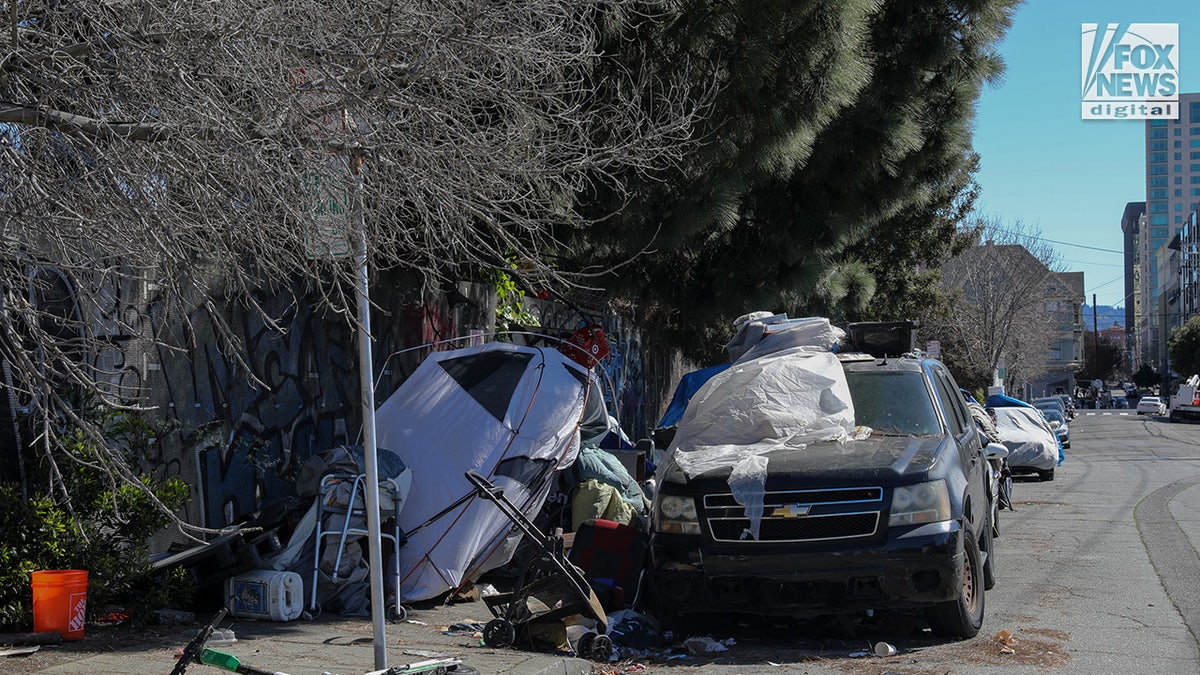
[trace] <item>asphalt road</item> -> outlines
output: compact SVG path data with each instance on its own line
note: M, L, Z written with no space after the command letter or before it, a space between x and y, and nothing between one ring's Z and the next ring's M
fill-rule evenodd
M1072 423L1072 446L1054 481L1019 480L1013 489L1015 511L1003 511L997 550L1000 578L997 587L987 593L985 625L978 638L954 643L936 639L913 617L878 614L874 619L847 625L829 623L769 624L718 617L710 625L714 639L732 638L737 642L724 653L667 660L648 659L646 673L846 673L931 675L935 673L992 674L1200 673L1200 553L1200 425L1168 424L1165 418L1138 417L1133 411L1082 411ZM852 657L880 640L895 645L899 653L889 657Z

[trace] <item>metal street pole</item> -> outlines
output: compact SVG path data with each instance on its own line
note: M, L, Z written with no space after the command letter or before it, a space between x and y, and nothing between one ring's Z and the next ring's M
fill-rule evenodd
M1093 379L1100 379L1099 374L1100 369L1098 359L1098 342L1099 338L1097 324L1098 326L1098 312L1096 302L1096 294L1093 293L1092 299L1093 313Z
M359 370L360 391L363 419L369 559L371 607L373 630L374 664L377 670L387 669L384 593L383 581L378 461L377 455L371 338L369 282L361 157L352 157L351 168L355 178L354 210L357 215L357 241L356 260L358 267L358 285L356 290L360 328L358 334Z

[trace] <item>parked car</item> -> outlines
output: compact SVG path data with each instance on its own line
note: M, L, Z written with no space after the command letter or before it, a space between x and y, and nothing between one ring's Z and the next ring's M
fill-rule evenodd
M1049 423L1051 428L1054 432L1063 448L1070 448L1070 432L1068 422L1058 411L1049 409L1042 409L1043 415Z
M1144 396L1139 400L1136 410L1138 415L1146 414L1153 415L1162 416L1167 414L1167 404L1158 396Z
M1054 480L1060 449L1057 437L1042 413L1037 409L1020 406L992 408L996 414L996 425L1002 437L1002 442L1010 451L1007 461L1010 469L1014 474L1036 473L1043 482Z
M1077 413L1077 405L1075 399L1071 396L1067 394L1059 394L1055 396L1063 402L1066 413L1067 419L1070 420L1075 418Z
M1033 399L1030 403L1035 407L1042 409L1056 410L1061 414L1064 419L1068 417L1066 406L1062 400L1056 396L1052 396Z
M941 362L914 354L896 357L845 353L818 358L773 353L735 365L705 385L680 423L654 500L650 581L652 611L667 625L679 625L690 612L797 617L894 608L923 608L933 632L944 637L971 638L983 623L985 590L995 584L992 524L991 469L953 377ZM852 407L854 440L796 440L797 423L817 406L816 429L829 428L838 413ZM852 406L831 394L843 374ZM812 369L830 358L841 364L819 372ZM763 438L761 429L774 429L780 436Z

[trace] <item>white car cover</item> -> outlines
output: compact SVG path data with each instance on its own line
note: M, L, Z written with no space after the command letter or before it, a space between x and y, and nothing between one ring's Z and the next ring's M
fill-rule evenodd
M855 414L843 367L826 345L794 347L739 361L704 384L690 400L669 450L669 461L663 464L661 481L674 465L689 478L716 469L731 467L728 483L736 500L744 506L751 523L751 535L757 539L770 452L786 448L802 448L814 442L850 440L854 432ZM812 323L800 324L799 331L812 331Z
M1059 456L1059 444L1057 438L1037 409L1013 406L992 408L996 415L996 426L1004 445L1009 449L1008 464L1013 467L1027 467L1039 470L1048 470L1056 467Z

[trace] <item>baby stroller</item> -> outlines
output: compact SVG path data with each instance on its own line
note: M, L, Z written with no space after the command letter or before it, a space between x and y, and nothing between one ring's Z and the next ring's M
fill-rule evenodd
M495 618L485 624L482 641L489 647L498 648L513 646L519 642L532 645L534 641L530 629L542 624L558 622L571 615L581 615L596 620L596 633L589 632L580 637L575 649L579 655L598 661L606 661L611 657L613 646L607 633L607 618L599 600L580 569L565 558L562 535L545 535L503 494L503 490L478 473L468 470L466 477L475 487L478 495L494 503L520 530L527 541L541 546L540 555L534 556L520 571L513 591L485 597L485 602Z

